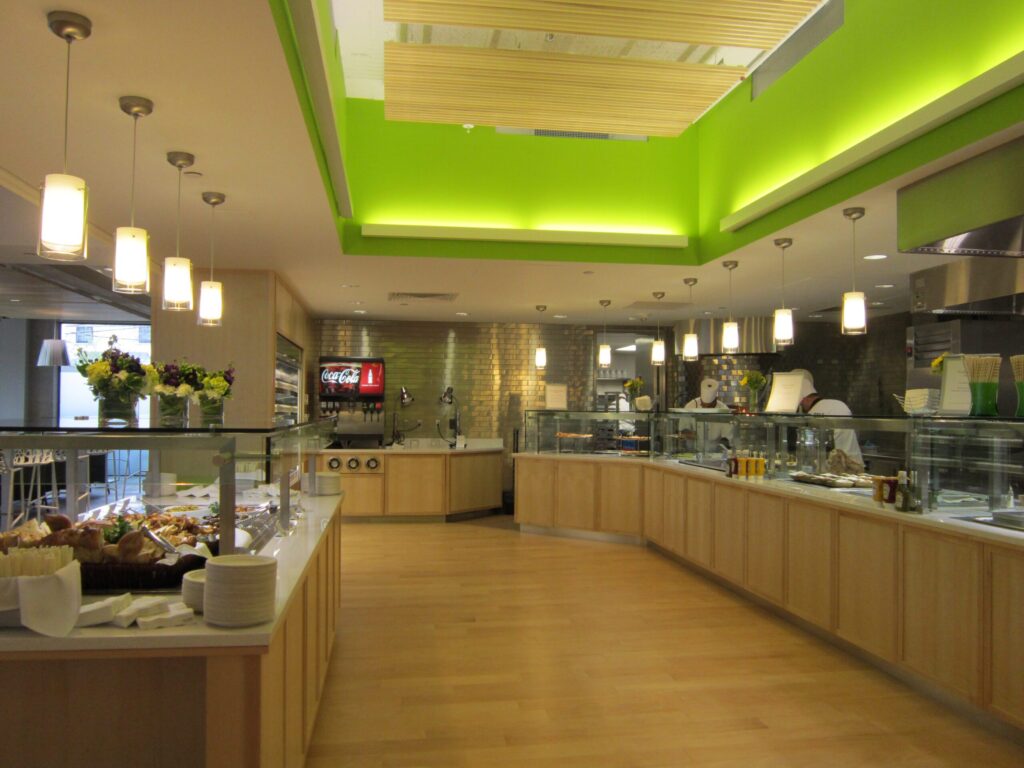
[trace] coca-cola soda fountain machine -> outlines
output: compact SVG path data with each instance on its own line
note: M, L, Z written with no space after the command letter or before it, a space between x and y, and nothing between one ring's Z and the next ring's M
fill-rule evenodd
M382 446L385 432L386 419L385 410L385 367L383 358L321 357L319 363L318 407L321 418L336 418L335 443L338 447L373 448Z

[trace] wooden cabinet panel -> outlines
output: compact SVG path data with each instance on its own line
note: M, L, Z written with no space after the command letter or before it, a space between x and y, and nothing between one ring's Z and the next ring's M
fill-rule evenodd
M664 537L664 475L661 471L644 467L643 472L643 508L644 512L643 527L643 533L647 539L661 545Z
M782 499L771 495L752 491L748 492L746 520L747 528L747 553L746 586L752 591L777 603L782 603L784 599L786 530L785 505Z
M522 525L532 525L550 527L554 526L556 499L556 478L558 465L556 461L543 460L516 460L515 497L515 521Z
M599 466L599 505L598 526L601 531L634 535L640 535L642 527L643 474L641 466L628 466L607 464Z
M341 488L345 494L342 504L343 515L352 517L361 516L382 516L384 512L384 491L385 477L381 475L353 475L341 475Z
M448 513L454 513L492 509L501 507L502 477L502 465L503 457L501 453L474 454L461 454L454 451L449 457L449 492Z
M902 540L902 628L903 632L902 661L912 669L970 699L977 700L979 696L981 643L980 633L981 579L981 546L965 539L948 537L904 526Z
M307 749L312 734L319 695L319 653L318 649L319 627L319 618L317 608L319 597L319 585L316 578L317 556L309 564L306 572L304 593L305 605L304 618L305 622L304 633L304 701L303 705L304 743Z
M705 567L711 568L713 549L713 535L712 484L708 481L691 479L687 479L686 492L685 535L684 550L686 557Z
M444 515L446 510L445 495L446 456L442 455L436 456L425 455L409 456L389 455L387 459L386 474L386 493L385 502L387 515Z
M714 570L737 585L744 584L745 568L746 522L746 493L744 489L728 484L716 484L714 494Z
M1021 649L1024 636L1024 557L1021 553L995 548L988 548L990 567L991 612L988 631L990 646L990 708L1017 725L1024 728L1024 654Z
M838 604L836 632L839 636L884 659L896 661L897 626L897 524L841 513L838 519Z
M834 541L835 513L830 509L792 500L788 505L787 520L787 580L786 607L799 616L825 629L833 629L834 559L833 555Z
M305 761L304 716L305 689L304 660L304 625L303 614L305 606L304 588L298 587L292 598L284 627L281 631L284 635L285 651L284 666L284 705L285 737L284 750L286 768L301 768Z
M667 473L664 478L663 485L663 546L670 551L680 556L684 556L684 544L685 532L684 528L686 489L686 478L672 473Z
M596 503L597 465L580 461L566 461L559 463L557 474L557 503L555 515L555 524L559 527L573 528L587 530L595 530L596 518Z

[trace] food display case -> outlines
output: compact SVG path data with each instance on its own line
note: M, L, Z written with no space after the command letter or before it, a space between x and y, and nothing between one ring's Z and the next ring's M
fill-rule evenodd
M330 425L313 423L280 429L125 429L37 424L0 426L0 499L0 551L23 547L70 546L82 567L83 586L87 591L176 589L187 571L202 567L209 555L260 551L274 535L290 533L296 515L301 513L300 476L310 457L326 444ZM96 476L88 471L91 456L129 457L131 461L107 461L108 472ZM128 464L147 467L145 472L123 480L111 475L110 470ZM63 464L64 483L41 482L57 464Z
M726 472L729 458L736 455L764 458L766 479L813 483L846 493L872 496L874 477L895 478L900 470L907 471L920 512L963 513L963 517L982 524L1024 529L1024 420L960 419L933 417L878 418L759 413L743 414L690 411L630 415L598 412L530 411L525 418L525 451L537 453L617 454L678 462ZM860 456L843 457L835 447L854 440Z
M525 416L524 446L527 452L539 452L593 454L607 454L647 458L660 449L651 446L657 436L652 428L655 423L655 414L643 412L620 413L571 411L528 411Z
M276 427L296 425L304 420L305 398L301 373L302 369L302 349L292 343L282 336L278 334L275 362L274 389L274 423Z

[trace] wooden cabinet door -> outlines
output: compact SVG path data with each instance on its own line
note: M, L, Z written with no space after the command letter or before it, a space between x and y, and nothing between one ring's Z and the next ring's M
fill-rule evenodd
M448 481L448 514L499 508L502 503L502 453L466 453L454 452L449 456Z
M750 491L747 496L746 524L747 536L747 552L746 585L748 589L776 603L782 603L784 599L785 571L785 505L782 499L768 494Z
M839 636L888 661L896 661L897 630L897 524L840 512L838 519L838 556L837 571L838 589L837 624L836 631Z
M643 470L643 507L644 511L643 534L648 540L660 545L663 545L664 533L664 473L659 470L646 467Z
M746 520L746 493L744 489L728 483L717 483L714 492L714 570L724 577L738 585L743 585L745 572Z
M446 472L445 467L446 456L442 455L435 456L427 455L401 456L397 452L393 455L388 454L386 468L386 515L444 515L446 510L445 493Z
M550 527L554 526L556 499L556 483L557 465L555 461L543 459L536 460L526 459L518 459L515 464L516 473L515 482L515 521L520 524Z
M687 558L707 568L711 568L713 553L713 514L712 505L713 487L711 482L689 478L686 485L685 544L684 551Z
M902 628L903 632L902 661L913 670L971 700L978 701L980 696L981 623L982 575L981 545L962 538L947 537L905 525L902 537Z
M342 506L343 515L351 517L358 516L384 516L384 475L366 475L342 475L340 488L344 491Z
M642 528L643 467L637 465L624 465L604 464L599 467L599 507L598 526L600 531L640 536Z
M685 533L684 529L686 486L686 477L670 472L665 474L663 493L664 511L663 546L668 550L680 556L684 556L684 541Z
M588 530L595 530L596 519L597 464L581 461L570 460L558 462L557 481L557 502L555 514L555 525L561 527Z
M991 709L1018 726L1024 727L1024 653L1021 648L1024 635L1024 554L989 546L988 551L991 614L988 618L989 652L990 657L989 704Z
M788 505L787 520L787 584L786 607L795 614L825 629L832 630L834 625L833 614L833 598L835 581L833 552L834 544L835 512L827 508L792 500Z

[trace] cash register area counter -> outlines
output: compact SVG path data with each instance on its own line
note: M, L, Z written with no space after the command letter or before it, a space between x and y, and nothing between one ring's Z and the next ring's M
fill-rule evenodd
M192 625L154 630L103 628L76 629L67 638L46 638L24 630L0 629L0 675L5 689L0 699L0 721L7 723L3 762L20 768L144 764L148 766L273 767L299 766L304 763L335 635L338 614L341 553L340 495L303 498L304 514L291 536L273 538L262 552L278 559L275 620L251 628L223 629L205 624L199 616ZM43 718L61 733L58 739L24 723Z
M722 584L968 713L1020 729L1024 728L1024 533L954 519L954 514L903 514L865 497L783 480L730 477L720 472L674 461L577 454L524 453L515 455L516 520L522 531L568 533L645 544Z

